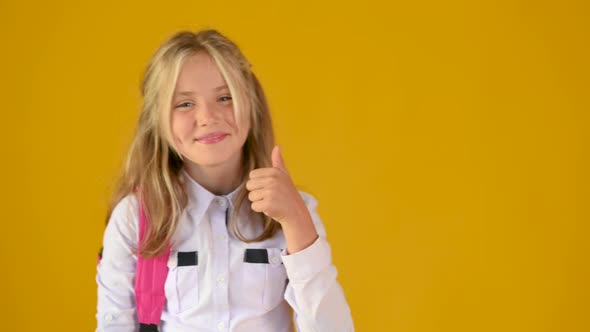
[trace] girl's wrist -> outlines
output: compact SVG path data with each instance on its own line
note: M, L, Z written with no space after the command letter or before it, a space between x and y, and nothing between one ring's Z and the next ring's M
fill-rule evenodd
M311 216L307 208L303 202L303 206L295 209L291 215L286 216L279 221L283 228L293 228L304 227L308 225L308 224L313 225L313 220L312 222Z
M315 242L318 237L317 233L309 212L306 211L308 215L288 220L284 220L281 224L287 245L287 254L293 254L306 248Z

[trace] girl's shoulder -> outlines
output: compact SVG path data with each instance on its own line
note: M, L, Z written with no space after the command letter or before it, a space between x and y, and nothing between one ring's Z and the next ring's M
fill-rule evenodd
M138 207L138 199L135 193L130 193L118 202L115 206L112 213L111 218L118 218L133 219L138 220L139 216L138 215L139 212Z
M115 233L128 239L134 242L138 237L139 212L138 205L138 200L135 193L131 193L127 195L116 204L110 216L106 232L109 233Z

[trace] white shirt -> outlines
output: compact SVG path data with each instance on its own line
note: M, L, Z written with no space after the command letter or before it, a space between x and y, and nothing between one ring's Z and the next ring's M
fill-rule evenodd
M216 196L201 186L182 169L181 173L189 197L187 207L182 214L171 242L172 246L168 262L169 270L165 285L166 305L162 314L160 332L282 332L292 331L290 306L293 310L297 331L342 332L354 331L351 313L342 289L336 278L338 272L332 262L331 251L322 222L316 211L318 200L303 191L299 192L307 205L319 237L312 245L297 253L286 255L286 241L281 229L273 237L261 242L247 243L240 241L226 225L226 216L233 211L232 199L239 189L225 196ZM136 260L135 250L138 242L138 203L135 195L129 194L115 206L104 233L102 258L97 268L98 299L97 310L97 331L125 332L138 331L138 324L135 306L134 283ZM260 235L263 225L246 220L250 203L247 199L242 206L238 220L241 233L248 238ZM244 262L246 249L266 249L267 263ZM178 266L178 256L197 255L197 264Z

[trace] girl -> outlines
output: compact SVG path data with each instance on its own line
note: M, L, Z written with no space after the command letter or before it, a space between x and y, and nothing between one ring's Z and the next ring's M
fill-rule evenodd
M97 315L98 331L197 331L272 332L293 330L290 318L291 306L297 331L354 331L351 314L342 289L338 282L324 228L316 210L317 202L314 197L295 188L284 164L279 146L275 146L269 110L264 93L248 62L235 44L213 29L196 32L180 32L164 43L150 60L142 82L143 106L124 172L116 188L104 235L102 256L97 269L98 298Z

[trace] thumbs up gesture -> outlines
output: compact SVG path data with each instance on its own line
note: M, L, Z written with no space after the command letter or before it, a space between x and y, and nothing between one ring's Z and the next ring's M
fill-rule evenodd
M249 191L248 199L252 202L251 207L254 211L260 212L272 218L283 225L301 222L310 222L311 218L306 205L298 191L294 185L282 159L280 147L276 145L272 151L271 159L273 168L260 168L251 171L246 186Z

